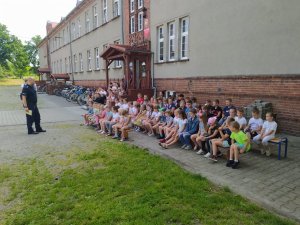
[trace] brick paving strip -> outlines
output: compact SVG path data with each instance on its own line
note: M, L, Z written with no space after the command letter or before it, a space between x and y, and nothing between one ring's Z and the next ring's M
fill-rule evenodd
M218 163L213 163L201 156L196 155L194 151L187 151L176 148L167 150L163 150L157 143L156 139L134 132L130 132L130 143L148 150L152 153L170 159L174 161L185 169L191 172L205 177L209 180L218 185L227 186L233 191L247 198L272 211L300 222L300 148L300 138L289 136L289 142L288 158L278 161L276 155L269 158L262 156L257 152L253 152L243 155L241 159L241 168L237 170L225 167L225 160L221 159ZM48 123L63 123L78 124L81 119L80 115L84 112L80 107L66 102L64 99L53 96L43 95L38 97L45 101L46 106L40 109L44 126L47 130ZM25 124L25 118L23 110L17 110L13 111L0 111L0 132L3 132L9 125L11 134L17 130L18 139L22 136L26 137L20 129L20 125ZM62 135L60 141L63 143L66 136ZM21 145L22 140L18 140L14 144ZM86 129L78 125L78 129ZM16 151L11 154L20 154ZM51 135L47 133L47 138ZM59 135L56 140L58 142Z

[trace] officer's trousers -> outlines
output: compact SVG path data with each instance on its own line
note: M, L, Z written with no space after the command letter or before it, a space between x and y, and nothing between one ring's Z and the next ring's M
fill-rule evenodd
M29 110L32 110L32 115L30 115L26 114L27 125L28 133L31 133L35 131L33 129L32 126L34 122L35 124L36 131L41 130L40 122L41 120L39 111L37 106L35 105L33 106L29 106Z

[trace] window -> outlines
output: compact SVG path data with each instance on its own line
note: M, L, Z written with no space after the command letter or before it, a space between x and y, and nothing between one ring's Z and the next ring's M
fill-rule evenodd
M120 15L120 13L119 0L114 0L113 5L113 16L116 17Z
M99 25L98 14L97 10L97 6L94 6L93 9L93 16L94 14L93 21L93 28L97 28Z
M189 22L188 18L184 18L182 19L181 20L181 29L180 52L180 58L183 59L188 59L188 44L189 26Z
M103 52L108 48L108 44L104 44L106 45L103 45ZM103 68L106 68L106 63L103 59ZM110 67L111 66L107 67L110 68Z
M164 60L164 33L163 33L164 31L162 26L158 28L158 60L159 62L163 62Z
M80 67L79 65L80 71L81 72L83 72L84 68L83 67L83 60L82 53L79 53L79 59Z
M69 56L69 73L70 73L74 72L72 70L72 63L71 56Z
M68 65L67 56L65 59L65 71L63 72L68 73Z
M115 60L114 62L115 66L115 68L121 68L122 66L121 62L122 63L123 62L119 60ZM116 44L116 45L121 43L119 42L121 41L115 41L114 44Z
M107 6L107 0L102 0L102 11L103 19L103 23L107 23L108 21Z
M90 22L89 13L87 12L85 12L85 21L86 25L85 30L86 28L86 33L90 32Z
M135 9L135 0L130 0L130 12L133 13L134 13Z
M142 0L138 0L138 9L139 9L143 8L144 4L144 1Z
M135 17L133 16L131 16L130 23L130 32L132 35L135 31Z
M144 19L143 21L144 18L143 17L144 13L143 12L139 12L138 17L138 31L142 31L143 29L143 25Z
M99 48L95 48L95 52L94 50L95 54L95 70L99 70L100 68L100 61Z
M65 29L63 29L63 36L62 37L63 41L63 45L67 44L66 43L65 36Z
M78 55L74 54L74 65L72 66L74 66L73 70L74 72L78 72L77 69L77 56Z
M67 32L65 38L65 43L68 43L69 35L70 35L69 32L69 27L67 25Z
M87 52L87 67L88 71L92 71L92 61L90 60L92 60L91 56L91 52L89 49Z
M63 70L62 59L60 59L60 73L63 73Z
M169 40L169 61L171 61L175 60L175 25L173 21L171 24L170 22L168 26Z
M80 37L81 35L81 23L80 18L78 18L77 23L78 28L77 37Z
M76 26L74 22L72 24L72 40L75 40L76 38Z

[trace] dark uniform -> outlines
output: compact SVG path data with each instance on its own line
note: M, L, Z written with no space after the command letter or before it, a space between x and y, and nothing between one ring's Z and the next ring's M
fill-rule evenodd
M37 93L33 86L31 86L27 84L25 84L22 90L21 96L25 96L26 97L27 105L28 109L32 111L32 116L27 114L26 115L27 122L28 134L34 133L34 131L32 127L33 123L35 123L36 132L42 132L43 130L40 125L40 120L41 120L39 111L37 105Z

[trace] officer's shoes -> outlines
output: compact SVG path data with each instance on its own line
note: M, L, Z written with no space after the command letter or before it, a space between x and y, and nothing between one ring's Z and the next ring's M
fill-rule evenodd
M38 133L42 133L47 131L46 130L40 129L35 131Z
M28 135L35 135L40 133L36 132L32 131L34 132L29 132Z

